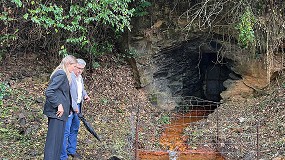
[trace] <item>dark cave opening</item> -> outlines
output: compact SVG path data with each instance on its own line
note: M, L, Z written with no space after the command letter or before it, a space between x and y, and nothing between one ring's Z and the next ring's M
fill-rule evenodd
M154 63L156 67L156 71L153 75L154 82L154 86L157 88L158 92L170 92L171 97L182 97L184 100L191 96L197 97L209 101L220 102L221 98L220 93L226 89L222 83L228 79L232 79L230 74L235 75L235 77L240 77L230 69L234 62L229 59L219 56L218 52L222 45L217 42L212 40L207 43L202 39L196 39L194 40L185 42L176 47L169 48L159 53L154 56ZM205 45L200 45L203 43Z
M230 78L229 75L232 71L227 67L227 64L229 60L224 58L220 59L217 53L203 53L199 67L201 71L201 75L202 87L203 93L201 98L216 102L219 102L221 99L220 93L226 89L223 84L224 81Z

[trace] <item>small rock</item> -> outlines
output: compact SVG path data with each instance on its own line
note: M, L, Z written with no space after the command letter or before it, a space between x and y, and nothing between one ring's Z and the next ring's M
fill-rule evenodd
M21 127L24 127L26 123L25 116L23 113L20 113L19 116L19 123Z
M9 99L9 95L4 95L3 98L4 100L8 100Z
M249 151L251 152L247 153L243 159L246 160L253 160L255 156L256 152L254 151Z
M42 97L38 97L36 100L37 103L43 103L44 101L44 99Z
M111 156L113 157L108 158L108 160L120 160L122 159L116 156Z
M34 157L38 155L38 154L37 150L34 150L29 153L32 157Z
M225 143L220 143L220 145L222 148L225 147Z
M285 160L285 157L275 157L277 158L273 158L272 160Z
M169 159L172 160L177 160L177 156L178 156L176 151L168 151L169 155Z
M239 118L238 118L240 123L244 122L246 118L241 117Z
M24 133L24 135L30 135L32 131L32 128L27 128Z

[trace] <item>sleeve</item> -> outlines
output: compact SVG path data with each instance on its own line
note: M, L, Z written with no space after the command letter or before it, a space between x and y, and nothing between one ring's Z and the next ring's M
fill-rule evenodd
M84 98L87 94L86 90L85 89L83 78L82 76L81 79L83 90L83 94L82 92L83 100Z
M78 108L77 103L77 96L75 95L77 95L75 87L76 87L75 83L76 83L75 77L73 75L72 77L72 81L70 86L70 90L72 102L71 101L72 109L75 110Z
M65 79L66 74L65 76L63 73L58 73L60 74L53 76L55 77L52 77L51 81L46 90L45 94L47 98L54 108L57 108L60 103L58 98L56 94L56 90L60 89L59 88L63 83Z

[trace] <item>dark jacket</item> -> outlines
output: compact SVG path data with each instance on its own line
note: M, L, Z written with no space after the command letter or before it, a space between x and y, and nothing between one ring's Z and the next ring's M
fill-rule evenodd
M46 97L46 101L44 106L44 110L43 112L47 117L52 118L56 118L60 120L66 121L70 112L71 104L71 99L69 82L66 73L62 70L58 70L53 74L51 78L48 86L45 92ZM57 118L56 114L58 107L59 103L63 105L64 112L62 116Z

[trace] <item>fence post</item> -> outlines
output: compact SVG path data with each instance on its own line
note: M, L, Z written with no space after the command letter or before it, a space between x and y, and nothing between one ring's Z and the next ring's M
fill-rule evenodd
M136 131L135 136L135 160L138 160L139 159L138 154L138 134L139 120L139 106L137 107L136 120L136 129L135 133Z
M257 154L256 153L257 159L258 160L260 155L259 154L259 124L260 126L259 121L257 121L256 130L257 134L256 132L257 135L256 142L257 140L256 145L256 152Z
M217 126L216 133L216 142L218 146L218 144L219 138L218 140L219 134L219 104L217 104L216 113L217 111L216 116L216 128Z

